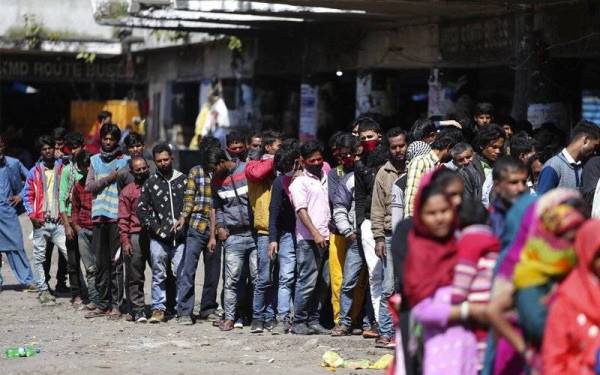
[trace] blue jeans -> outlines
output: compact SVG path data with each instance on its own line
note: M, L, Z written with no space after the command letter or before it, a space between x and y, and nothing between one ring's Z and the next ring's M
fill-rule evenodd
M198 267L199 258L202 251L207 252L206 247L210 233L208 226L202 233L195 229L191 228L188 229L185 247L183 253L182 260L177 277L177 310L179 316L192 316L195 300L195 281L196 271Z
M392 319L388 307L388 301L394 291L394 273L391 246L391 237L385 237L386 258L382 259L383 269L382 296L381 294L379 313L379 319L380 335L390 338L394 338L394 329Z
M0 251L0 270L2 266L2 254L6 255L7 260L10 267L17 281L22 285L31 285L33 282L33 275L29 261L26 254L24 250L12 250L8 251ZM0 286L1 288L3 284L3 279L0 271Z
M253 319L265 322L269 322L275 320L276 298L276 290L274 276L274 262L272 262L268 255L269 235L259 235L256 237L257 251L257 276L254 290L253 307Z
M65 258L67 258L66 242L66 238L63 225L58 223L45 222L41 227L33 230L33 266L35 281L39 292L46 291L49 289L45 279L44 264L46 257L46 248L52 243L56 246Z
M340 324L348 327L352 327L352 319L351 312L353 303L354 291L357 286L359 278L366 262L361 246L361 240L357 239L350 245L346 251L346 257L343 270L343 276L340 297ZM371 300L368 294L369 290L367 288L367 295L365 295L365 308L363 320L363 327L370 327L371 323L375 321Z
M326 286L323 277L325 253L326 249L319 249L313 240L299 240L296 253L297 263L297 282L295 294L295 304L294 325L305 324L311 325L319 323L319 315L320 305L322 304Z
M91 245L93 232L89 229L82 228L77 234L80 257L85 269L88 294L89 301L98 304L99 300L99 295L96 286L96 280L97 268L95 255Z
M245 267L249 266L250 279L253 284L256 279L257 271L257 252L255 239L249 231L247 234L241 234L231 235L223 242L223 249L225 257L224 268L224 316L226 320L235 320L238 304L242 299L242 294L244 290L244 285L246 280L243 276Z
M296 259L296 245L295 234L288 232L284 232L279 241L279 249L278 253L279 267L279 280L277 304L278 317L280 321L286 321L291 323L291 307L295 281Z
M169 263L171 263L171 269L176 276L178 274L179 266L182 258L184 247L183 243L176 246L159 242L155 240L151 240L150 245L150 251L152 263L152 285L151 289L152 299L152 310L157 310L166 311L167 295L167 274L169 270Z

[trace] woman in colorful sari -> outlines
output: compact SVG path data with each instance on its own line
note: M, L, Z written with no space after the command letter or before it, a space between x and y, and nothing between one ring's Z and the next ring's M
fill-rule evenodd
M458 225L456 209L442 187L431 182L431 173L422 178L419 191L416 198L413 222L413 226L408 235L408 253L404 266L403 290L414 317L423 327L424 349L423 375L441 374L445 375L462 374L477 374L478 359L475 338L471 335L465 335L460 324L470 319L485 321L485 307L476 305L466 310L460 306L452 306L451 301L453 274L457 259L457 249L454 233Z
M568 274L575 263L573 244L576 231L585 220L583 213L583 203L577 191L559 188L549 192L528 208L524 216L520 232L498 270L498 278L497 282L512 279L512 289L506 286L502 293L506 299L499 304L497 298L488 309L488 314L493 327L500 336L505 337L512 346L521 356L521 360L527 356L528 364L533 373L539 371L540 367L538 352L544 331L548 302L553 286ZM499 359L506 359L501 351L508 351L500 346L497 349L495 374L504 369L497 364ZM516 322L515 316L505 315L514 307L518 310L518 324L522 329L522 333L511 324ZM505 362L503 366L511 366ZM500 304L503 309L497 309ZM511 358L518 362L518 358Z
M550 309L543 341L542 359L544 375L574 374L591 375L596 373L594 367L598 365L597 356L600 345L600 238L600 221L594 220L585 223L577 235L575 246L575 250L577 257L577 265L557 290L553 303Z

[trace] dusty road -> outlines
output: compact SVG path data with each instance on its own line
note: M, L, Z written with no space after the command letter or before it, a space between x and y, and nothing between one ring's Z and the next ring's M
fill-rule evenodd
M333 338L326 336L280 336L250 334L249 327L224 333L206 322L189 327L179 327L174 320L167 323L157 325L129 323L123 320L115 322L104 319L87 320L83 318L83 313L72 308L67 298L58 299L59 305L51 307L41 307L32 293L26 293L10 287L16 283L5 261L2 270L5 280L5 290L0 293L0 347L2 354L0 361L0 374L60 374L84 372L90 374L136 373L141 374L189 374L196 373L219 374L259 374L263 375L328 374L328 370L320 367L322 354L328 350L336 350L343 358L358 359L364 358L375 360L390 351L373 348L373 340L365 340L359 337ZM6 360L3 351L10 346L26 344L36 342L42 350L37 357ZM336 370L340 374L379 374L383 372L372 370L344 370ZM202 278L200 274L197 278L197 287L201 289ZM30 241L26 238L26 246L30 255ZM149 292L145 299L149 303ZM25 228L30 228L26 222Z

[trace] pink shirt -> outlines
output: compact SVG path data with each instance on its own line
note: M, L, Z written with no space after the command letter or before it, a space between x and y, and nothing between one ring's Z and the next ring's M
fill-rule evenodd
M331 216L327 185L327 174L324 172L321 181L315 176L305 171L303 175L296 177L292 182L289 188L291 195L291 200L296 212L301 209L305 208L314 226L325 239L329 239L329 223ZM297 216L296 227L297 240L314 240L312 235Z

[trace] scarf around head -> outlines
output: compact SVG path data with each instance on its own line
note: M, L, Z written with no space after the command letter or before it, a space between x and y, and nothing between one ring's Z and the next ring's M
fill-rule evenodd
M577 228L585 221L585 217L575 208L564 203L569 200L580 198L580 194L576 190L557 188L547 193L539 199L535 209L534 220L514 271L513 282L516 289L521 289L545 284L551 280L563 277L573 268L576 259L573 242L560 237L567 231Z
M583 313L594 325L600 325L600 284L598 278L591 272L590 267L600 249L600 237L598 234L600 230L600 220L590 220L582 226L577 235L575 243L575 250L577 257L577 265L560 286L557 292L557 298L564 298L578 312Z
M454 268L457 261L457 252L456 241L453 234L457 226L456 220L450 236L445 239L435 239L419 218L422 207L421 196L423 189L429 185L440 169L435 170L423 176L415 200L415 214L413 218L413 227L408 234L408 253L404 267L404 294L411 308L426 298L432 296L438 288L452 284L454 273Z

